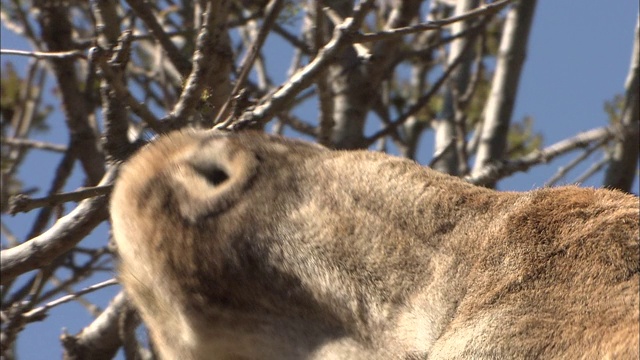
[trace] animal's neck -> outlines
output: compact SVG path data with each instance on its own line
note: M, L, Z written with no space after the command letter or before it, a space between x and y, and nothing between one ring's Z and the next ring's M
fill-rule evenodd
M401 321L398 314L414 311L433 311L428 318L443 321L463 294L465 286L464 279L469 267L468 260L470 247L477 249L485 246L485 233L495 219L494 209L505 202L505 195L487 189L479 188L409 162L395 159L371 166L371 162L353 162L355 168L348 178L303 185L312 194L324 195L311 197L288 218L292 224L297 224L293 237L303 233L303 240L289 242L298 254L307 250L303 244L309 234L324 238L309 251L309 259L314 259L313 274L307 275L303 267L301 278L310 277L309 284L315 284L316 297L330 304L341 304L331 307L344 312L336 315L345 324L352 324L356 331L362 334L373 334L386 331L396 321ZM323 265L324 271L318 279L318 265ZM327 264L320 264L317 259L325 259ZM321 251L321 256L311 251Z

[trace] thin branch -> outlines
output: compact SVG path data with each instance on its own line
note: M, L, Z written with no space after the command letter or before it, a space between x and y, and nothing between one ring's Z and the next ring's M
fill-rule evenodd
M293 76L274 93L269 97L265 99L253 109L244 113L239 120L226 126L230 129L237 130L255 124L264 124L293 101L298 93L312 84L315 79L321 72L325 68L334 61L337 54L345 47L352 43L352 38L360 27L365 17L373 6L375 2L374 0L364 0L355 9L352 17L348 18L340 25L335 27L332 38L309 64L296 72ZM225 128L220 125L215 128Z
M118 284L118 281L113 278L93 285L69 295L63 296L40 307L31 310L21 315L26 319L27 322L38 321L43 319L46 315L47 311L54 307L73 300L81 296L98 290L106 287Z
M40 60L41 59L56 58L60 59L65 58L81 58L85 59L88 57L82 51L78 50L65 51L51 52L29 51L16 50L8 49L0 49L0 55L8 55L21 56L32 57Z
M145 24L154 37L160 44L167 54L169 59L183 77L190 73L192 69L191 63L182 55L180 51L171 39L170 35L165 32L161 25L158 22L149 5L145 0L126 0L136 14Z
M113 70L104 55L104 50L96 47L92 50L91 55L92 61L96 62L102 71L102 75L109 84L111 88L122 101L125 104L143 121L153 130L161 133L162 125L156 117L148 108L145 104L141 103L132 95Z
M283 2L282 0L271 0L267 7L266 15L261 28L257 36L242 61L238 78L228 98L220 110L219 110L214 124L218 124L226 113L226 110L235 96L239 93L240 89L243 87L255 60L257 57L262 47L282 8ZM231 115L221 126L224 127L234 120Z
M42 96L42 92L47 73L41 62L36 60L29 68L26 78L20 88L15 111L10 121L14 130L10 138L17 139L22 139L27 137L32 124L35 118ZM6 168L2 169L2 175L7 178L15 174L19 165L26 154L26 148L21 147L16 149L12 149L5 155L5 159L9 160Z
M12 138L8 138L2 137L0 140L0 144L4 145L22 147L31 148L56 152L63 153L67 151L67 147L63 145L55 144L34 140L28 139Z
M389 135L397 129L397 127L401 125L412 116L419 112L423 107L427 105L430 99L437 93L453 71L462 61L466 52L471 46L473 42L469 41L459 55L454 61L449 64L443 73L433 85L428 92L419 98L406 112L399 116L397 120L396 120L388 126L374 134L367 139L369 145L376 141L380 138Z
M112 189L112 185L105 185L86 188L72 192L53 194L46 197L32 199L26 195L22 194L15 195L10 200L9 213L12 215L23 212L27 212L36 208L55 205L66 202L78 202L87 198L109 194Z
M489 184L517 172L530 170L529 168L542 163L546 163L561 155L576 149L588 147L591 143L601 141L608 141L614 137L614 131L608 127L601 127L580 133L574 137L560 141L540 151L536 151L519 159L515 160L496 162L490 163L477 172L472 175L466 176L465 180L477 185L484 185Z
M70 149L65 153L54 171L54 176L50 187L46 194L50 195L57 193L62 189L71 175L77 157L78 149L73 149L70 145ZM53 208L49 207L41 208L34 221L31 229L27 235L27 239L37 236L45 229L51 218Z
M556 184L560 180L566 176L569 172L586 159L594 152L607 142L606 139L594 143L593 145L587 148L580 154L570 162L568 164L559 167L557 172L542 186L546 187L550 187Z
M121 314L132 310L123 292L115 296L107 308L88 326L75 336L66 334L62 335L61 339L64 349L64 359L112 359L122 344L119 328L119 321Z
M285 40L289 42L293 47L299 50L306 55L311 55L312 51L307 44L303 41L299 39L277 23L273 25L273 32L281 36Z
M393 39L394 38L427 30L433 30L442 28L453 23L469 20L484 15L491 15L499 11L507 5L516 0L501 0L493 3L484 5L458 16L454 16L444 19L431 21L411 26L381 31L373 33L358 34L354 36L354 43L359 43L376 41Z
M277 116L281 121L284 124L301 133L311 136L316 136L317 132L317 128L301 120L295 116L289 113L279 113Z
M99 196L82 201L72 212L60 219L46 232L17 246L0 252L0 269L2 273L1 284L5 284L25 272L45 266L58 257L71 249L100 223L108 218L107 206L109 197ZM100 185L112 184L116 174L116 167L112 167L105 175Z
M605 155L604 157L595 163L591 166L583 173L574 180L575 185L576 184L580 184L582 183L592 176L598 172L606 165L610 162L610 157L609 155Z

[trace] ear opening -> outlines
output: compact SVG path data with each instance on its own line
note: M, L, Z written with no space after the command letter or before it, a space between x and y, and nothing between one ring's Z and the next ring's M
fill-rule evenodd
M217 164L211 164L207 166L194 165L193 168L196 172L200 174L213 186L218 186L229 180L229 176L225 170L217 166Z
M227 209L237 203L256 176L258 163L256 155L236 142L225 137L215 137L202 142L195 146L178 162L174 172L170 175L177 184L174 189L179 201L181 212L186 219L197 222L200 218L217 214Z

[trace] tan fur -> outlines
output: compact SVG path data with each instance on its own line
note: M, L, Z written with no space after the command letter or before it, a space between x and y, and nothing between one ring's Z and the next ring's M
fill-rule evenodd
M120 277L127 292L139 310L163 359L415 359L419 358L502 359L637 359L639 348L639 259L638 198L613 191L565 187L521 193L498 192L478 187L399 158L372 152L334 152L312 144L254 133L226 134L217 132L187 131L170 135L146 147L123 167L112 198L113 230L121 258Z

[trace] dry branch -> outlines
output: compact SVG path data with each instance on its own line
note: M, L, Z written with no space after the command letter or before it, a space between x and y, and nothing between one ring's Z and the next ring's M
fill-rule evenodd
M372 33L358 34L354 36L354 43L360 43L391 39L428 30L433 30L440 29L448 25L455 23L469 20L484 15L492 15L498 12L507 5L516 0L501 0L489 4L485 4L463 14L440 20L436 20L411 26L393 29Z
M120 292L114 298L109 305L90 325L86 327L78 334L74 336L66 334L62 335L61 339L64 349L63 359L68 360L82 360L86 359L99 360L105 360L112 359L122 344L122 340L120 336L119 320L123 313L131 311L129 304L124 293Z
M29 51L16 50L8 49L0 49L0 55L8 55L25 56L32 57L37 59L58 58L80 58L87 59L86 55L82 51L78 50L65 51L53 52Z
M226 113L228 107L234 98L244 86L250 71L263 45L266 38L273 26L282 8L283 2L282 0L271 0L267 6L266 15L261 28L258 34L241 63L239 75L233 88L226 101L218 112L215 122L215 124L221 122ZM224 127L234 120L233 117L229 117L220 127Z
M171 39L171 36L165 32L161 25L158 22L149 5L144 0L126 0L136 14L145 24L155 39L157 39L164 50L166 52L169 59L183 77L190 73L192 69L191 63L182 55L180 51Z
M46 232L17 246L0 252L0 259L2 276L1 283L5 284L19 275L32 270L43 267L72 248L95 228L100 223L108 218L108 213L107 209L108 197L103 195L82 201L72 212L60 219ZM111 167L99 185L111 185L115 177L116 169Z
M341 24L335 27L332 39L324 46L313 60L306 66L296 72L293 76L274 93L260 104L253 110L245 112L239 120L224 127L218 126L217 128L228 128L232 130L237 130L255 124L263 124L269 121L279 112L284 110L295 98L298 93L312 84L317 75L333 61L335 56L345 47L352 43L352 37L360 27L368 11L373 7L374 0L364 0L354 11L352 17L348 18Z
M8 138L2 137L0 140L0 144L5 145L45 150L56 152L61 152L63 153L67 151L67 147L63 145L55 144L39 141L28 139L12 138Z
M526 171L532 167L539 164L548 162L559 156L579 148L585 148L589 146L594 142L606 141L612 139L615 133L610 127L602 127L580 133L574 137L560 141L540 151L536 151L519 159L514 160L489 163L479 171L472 175L466 176L465 180L477 185L483 185L490 184L510 175L517 172Z
M111 191L112 187L111 185L105 185L86 188L71 192L53 194L49 196L40 198L31 198L27 195L21 194L14 196L10 201L9 213L12 215L23 212L27 212L36 208L47 206L53 206L61 203L73 201L74 202L78 202L87 198L106 195Z
M118 284L118 281L115 279L110 279L100 283L92 285L74 293L67 295L46 304L37 308L31 310L23 314L22 315L27 322L42 320L46 315L47 311L54 307L68 302L76 299L81 296L98 290L106 287Z

